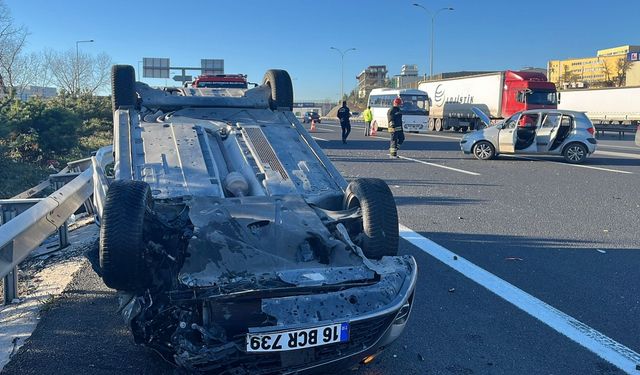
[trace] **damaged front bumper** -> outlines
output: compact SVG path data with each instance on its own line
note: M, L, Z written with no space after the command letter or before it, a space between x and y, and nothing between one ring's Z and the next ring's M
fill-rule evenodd
M233 292L214 286L169 292L152 300L150 295L135 297L122 309L131 324L136 341L155 348L182 367L194 373L207 372L223 374L266 374L299 373L325 371L334 366L341 368L359 363L367 356L378 352L398 338L406 325L412 306L417 276L416 261L410 256L397 256L371 262L370 267L376 268L372 278L335 284L288 287L271 285L267 288L246 289ZM248 336L280 333L345 323L349 326L348 341L284 351L253 353L248 351ZM288 278L331 278L340 273L359 272L351 267L288 271Z

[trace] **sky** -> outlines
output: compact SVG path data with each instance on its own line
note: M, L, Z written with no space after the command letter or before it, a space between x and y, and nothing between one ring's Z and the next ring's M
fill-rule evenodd
M83 43L78 46L84 53L107 52L116 64L129 64L137 68L143 57L170 57L171 66L198 66L203 58L221 58L225 60L225 72L248 74L250 82L260 82L267 68L287 69L293 80L295 101L336 99L340 97L341 57L332 47L342 49L357 48L344 56L344 88L347 93L357 85L356 76L369 65L386 65L390 76L400 73L402 64L417 64L421 75L428 71L431 19L425 11L412 5L414 1L433 11L448 6L455 9L439 13L435 22L434 73L467 70L491 70L518 69L531 66L546 68L547 60L594 56L597 50L627 44L640 45L640 0L535 0L369 0L203 0L199 1L139 0L4 0L17 23L26 26L30 33L26 51L37 52L49 48L57 50L75 50L76 41L94 39L95 43ZM174 85L173 81L142 79L153 85Z

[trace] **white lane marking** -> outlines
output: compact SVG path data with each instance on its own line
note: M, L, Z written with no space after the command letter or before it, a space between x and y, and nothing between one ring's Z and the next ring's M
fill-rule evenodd
M640 159L640 154L635 154L618 152L606 151L598 149L597 151L596 149L595 155L599 155L610 156L628 158L636 159Z
M481 174L474 172L468 171L439 164L427 162L422 160L412 158L403 156L399 156L399 158L419 163L436 167L454 171L461 173L462 173L475 176L480 176Z
M597 170L616 173L627 174L633 174L633 172L626 171L606 168L592 166L577 164L572 164L561 162L559 162L534 158L515 155L501 154L499 156L505 156L509 157L522 159L526 160L539 161L553 163L567 166L584 168Z
M640 364L640 354L606 336L600 332L527 293L506 281L483 269L403 225L400 225L400 234L403 238L423 251L477 283L508 302L582 346L629 374L637 372L636 365Z
M329 140L320 137L312 136L313 139L323 141L327 141Z

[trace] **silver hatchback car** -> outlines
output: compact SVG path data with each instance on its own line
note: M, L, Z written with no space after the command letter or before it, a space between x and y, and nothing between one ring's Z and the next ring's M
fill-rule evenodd
M460 142L461 149L466 154L473 154L477 159L486 160L492 159L498 154L535 154L562 155L568 163L576 164L584 162L587 156L595 152L597 143L593 124L583 112L579 112L553 109L554 110L531 110L517 113L503 121L479 130L464 135ZM487 116L473 109L485 123L489 122Z

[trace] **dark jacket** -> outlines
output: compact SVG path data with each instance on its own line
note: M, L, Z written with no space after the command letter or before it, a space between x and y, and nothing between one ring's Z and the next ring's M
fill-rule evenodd
M343 106L337 111L337 116L341 123L347 124L351 122L349 119L351 115L350 110L347 106Z
M399 131L403 131L402 122L402 115L400 111L400 108L394 106L388 111L387 116L388 121L389 125L389 130L390 132Z

